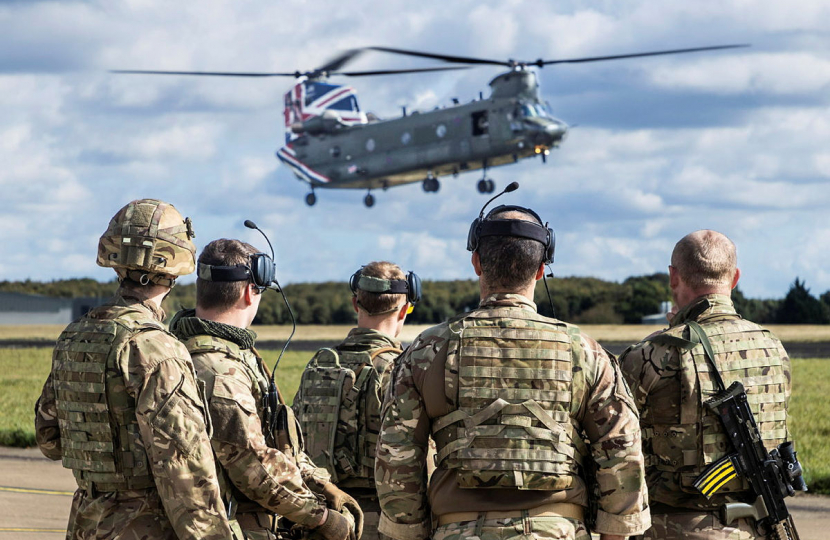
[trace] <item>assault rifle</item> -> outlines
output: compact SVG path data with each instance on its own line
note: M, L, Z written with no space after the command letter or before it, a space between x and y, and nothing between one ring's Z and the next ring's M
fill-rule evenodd
M694 486L708 499L731 480L739 475L747 480L756 497L753 503L726 503L721 510L721 520L728 525L741 518L753 517L760 532L774 540L799 540L792 517L787 508L784 499L798 491L807 491L807 486L802 476L802 469L791 441L784 442L770 452L766 450L752 412L749 406L745 389L740 381L735 381L726 389L714 360L714 354L708 339L700 326L695 323L690 325L692 338L697 337L712 365L714 378L720 390L716 395L704 402L705 406L718 415L735 451L708 467L694 482Z

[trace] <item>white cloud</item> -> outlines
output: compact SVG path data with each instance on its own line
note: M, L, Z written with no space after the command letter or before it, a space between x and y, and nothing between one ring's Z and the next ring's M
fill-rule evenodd
M378 202L372 210L362 207L363 190L317 190L319 204L308 209L301 199L308 190L272 157L282 138L282 96L294 79L227 79L110 75L108 69L283 71L313 68L347 47L376 44L501 59L557 58L621 53L749 40L752 50L565 66L544 69L545 92L564 119L581 120L566 104L590 103L597 121L576 128L543 167L538 159L488 171L500 187L518 179L523 187L501 201L533 206L558 229L557 275L593 275L613 279L663 270L674 242L689 231L709 225L729 233L738 244L747 295L781 296L797 274L818 292L830 289L830 235L825 226L830 174L830 102L826 96L830 70L825 28L830 10L826 2L803 0L788 4L749 0L658 3L641 1L543 4L526 0L442 3L369 2L360 11L341 3L207 1L196 5L162 3L158 0L127 0L119 2L13 3L0 7L0 161L0 218L3 279L111 276L94 266L95 243L108 218L131 197L166 197L195 220L200 246L215 237L234 235L265 248L259 235L241 227L242 219L253 219L268 232L276 248L283 281L342 279L368 260L389 257L427 279L473 277L464 243L469 223L486 199L474 191L478 173L443 179L439 194L424 194L418 185L374 192ZM392 118L400 114L400 104L424 110L477 96L498 67L439 74L347 80L361 92L361 107ZM433 66L429 61L367 53L348 68ZM630 104L613 100L628 91L656 113L646 122L634 115L620 116ZM701 114L697 122L676 122L678 102Z
M814 54L800 53L755 54L746 53L711 59L698 59L693 63L680 66L664 65L651 73L652 82L661 87L673 89L686 89L702 92L729 94L809 95L819 92L826 91L830 82L830 58L819 58Z

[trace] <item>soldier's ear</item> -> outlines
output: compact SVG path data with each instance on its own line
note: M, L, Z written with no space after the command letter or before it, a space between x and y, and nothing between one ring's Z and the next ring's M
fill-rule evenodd
M539 267L535 276L535 280L538 281L542 279L544 277L545 267L544 263L541 263Z
M356 296L352 296L352 304L355 312L358 313L359 313L359 309L358 307L357 300Z
M734 276L732 281L731 288L734 289L737 285L740 278L740 272L739 268L736 267Z
M243 298L246 307L252 305L255 301L254 297L259 293L256 287L253 283L248 283L244 289L243 294Z
M471 262L475 271L476 275L480 277L482 273L481 268L481 263L479 253L476 251L474 251L471 258Z

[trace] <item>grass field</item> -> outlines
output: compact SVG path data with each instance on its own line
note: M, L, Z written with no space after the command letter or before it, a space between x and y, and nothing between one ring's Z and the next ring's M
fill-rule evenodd
M664 327L660 325L579 325L583 331L600 342L626 342L635 343L651 333ZM767 325L783 342L830 342L830 325ZM55 340L64 327L60 325L26 325L16 326L0 325L0 340L22 339L27 340ZM303 325L298 327L294 339L312 341L325 340L340 341L352 326L337 325ZM259 340L285 340L291 332L291 326L280 326L255 326L251 328L257 332ZM422 331L431 325L405 325L400 337L403 342L410 342Z
M794 359L793 364L793 395L790 407L791 427L800 459L804 465L808 484L812 492L830 494L830 404L828 406L826 385L830 377L830 359ZM34 446L33 413L34 404L49 371L51 350L47 348L13 349L0 347L0 445L15 446ZM279 386L287 401L291 401L299 383L301 373L311 353L297 352L288 352L283 358L277 373ZM263 351L264 357L269 366L273 366L279 351ZM328 333L315 339L328 339Z

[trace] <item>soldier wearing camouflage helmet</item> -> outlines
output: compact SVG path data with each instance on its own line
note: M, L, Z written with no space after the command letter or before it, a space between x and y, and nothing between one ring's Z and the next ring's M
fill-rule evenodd
M93 310L68 326L59 336L53 355L52 368L36 406L35 426L38 446L49 459L62 460L64 466L71 469L79 486L73 498L66 538L82 540L125 538L228 540L231 532L221 504L218 482L208 435L204 404L187 350L164 328L161 304L177 277L193 272L195 248L191 223L170 204L146 198L129 203L113 217L99 243L97 264L116 269L121 284L112 301Z
M746 390L764 445L770 449L787 440L787 404L791 389L790 362L781 342L770 332L736 314L730 295L739 280L735 245L725 235L711 230L700 230L687 235L675 245L669 268L670 287L677 311L671 314L669 328L652 335L627 350L620 358L621 367L640 409L649 496L652 506L652 527L644 537L657 539L760 539L748 517L728 526L721 522L718 511L725 503L746 501L753 497L745 480L737 477L725 484L708 500L692 484L705 469L731 451L731 444L718 417L702 403L716 393L715 378L698 330L703 332L710 343L716 366L726 386L735 381L741 381Z
M501 205L472 223L468 240L473 268L480 279L481 299L479 307L421 333L399 359L384 404L374 473L382 510L380 536L401 540L433 540L556 538L589 540L585 522L590 493L585 471L593 466L600 493L594 528L604 540L642 533L649 525L637 411L613 359L594 341L573 325L539 315L532 300L535 284L544 274L544 263L553 259L553 233L531 209ZM425 457L430 433L437 443L437 468L426 486Z
M208 244L199 256L196 309L181 310L171 323L171 329L185 344L192 356L199 379L204 382L213 429L211 441L217 459L223 500L231 517L235 540L273 540L277 538L275 520L279 515L320 540L355 540L360 534L362 515L357 503L331 483L327 471L315 466L302 450L297 426L291 409L284 405L281 395L272 403L269 399L270 373L255 347L256 334L249 328L258 310L262 292L272 284L274 264L271 257L238 240L220 239ZM280 419L272 431L270 419L274 417Z
M401 344L397 337L403 329L406 317L420 297L420 279L412 272L404 273L399 266L387 261L376 261L365 265L352 275L350 281L353 308L357 314L357 325L340 344L334 347L320 349L307 365L292 405L302 428L307 450L316 463L330 471L334 482L358 501L365 515L363 540L377 540L377 529L380 513L374 481L374 456L380 421L380 405L388 387L393 363L402 351Z

